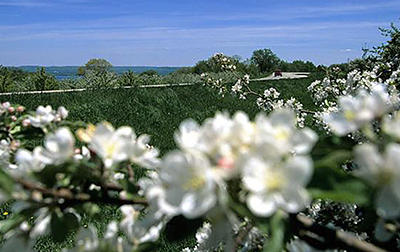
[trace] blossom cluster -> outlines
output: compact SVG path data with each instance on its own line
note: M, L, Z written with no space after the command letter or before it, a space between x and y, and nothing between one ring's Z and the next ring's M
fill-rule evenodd
M356 95L359 90L362 89L369 91L374 87L376 83L381 83L389 87L393 86L397 83L396 79L400 70L392 70L390 64L381 64L383 63L375 65L371 71L366 70L362 71L357 69L353 70L347 74L346 78L338 78L334 71L331 72L334 74L329 74L322 80L316 80L308 86L308 90L311 94L316 104L321 107L328 107L332 105L332 103L336 102L339 97L345 95ZM388 70L390 73L389 78L384 78L384 74Z
M213 55L213 59L223 70L227 70L231 71L236 70L236 66L232 60L227 57L222 53L216 53Z
M272 111L287 108L285 109L290 109L294 111L296 116L296 122L299 127L304 127L305 119L308 114L303 111L303 104L296 99L292 97L289 100L279 99L278 100L280 93L273 88L271 88L264 91L264 96L257 98L257 105L261 110L268 111Z
M400 216L400 198L399 194L400 182L400 162L399 158L400 154L399 135L400 120L398 114L400 100L396 89L393 84L399 82L398 71L394 71L387 80L380 83L374 81L379 80L379 76L370 73L358 75L351 73L354 83L358 83L358 88L351 94L343 95L337 98L337 106L333 106L328 110L321 114L322 119L333 133L339 136L345 136L349 134L361 136L358 140L359 144L353 149L354 157L354 161L357 166L353 173L376 190L374 205L377 214L380 218L376 226L375 235L378 240L387 241L396 234L396 228L391 231L384 230L384 226L396 221Z
M94 195L99 193L107 183L115 183L129 176L127 169L120 169L127 163L137 164L146 169L153 170L159 165L158 150L149 145L150 136L144 135L136 136L132 128L125 126L115 130L109 123L100 123L96 125L89 124L86 128L81 128L74 134L69 127L53 124L65 119L69 112L64 107L60 107L57 111L52 110L50 106L44 107L40 105L34 113L20 115L17 120L22 122L27 119L31 122L23 127L17 125L10 129L9 139L2 139L0 143L0 162L3 172L17 181L25 181L10 188L0 187L0 201L11 199L27 202L20 211L27 209L35 209L32 213L34 222L22 221L19 225L19 229L6 232L7 243L3 246L18 242L30 245L21 240L28 238L35 239L39 236L49 234L51 227L51 221L55 211L61 216L69 215L78 222L81 217L73 208L68 207L62 210L51 206L64 203L66 199L89 200ZM14 136L25 130L38 128L37 133L45 132L43 146L36 146L32 151L15 143ZM80 246L78 241L78 251L96 251L100 243L93 241L93 243L85 243ZM11 105L3 103L2 108L6 111L10 112ZM47 180L47 174L53 170L56 172L51 180ZM85 178L81 178L83 172L70 167L77 167L81 170L87 170ZM33 191L26 190L32 183L37 185ZM44 181L49 189L39 189ZM50 207L37 208L36 204ZM101 165L94 167L89 163L96 163ZM52 194L58 194L57 198L51 198ZM87 181L88 185L84 186L83 181ZM27 252L32 248L25 247Z
M147 234L154 231L153 237L159 238L157 232L166 221L177 215L182 215L189 219L207 216L211 221L213 228L211 236L219 235L228 236L227 230L232 230L237 219L230 208L229 199L234 198L246 205L255 216L268 217L280 209L288 213L296 213L302 210L310 203L310 199L305 188L313 172L313 166L309 153L317 139L316 134L308 128L298 129L295 125L295 116L291 110L278 110L267 117L262 113L257 116L254 122L250 121L246 114L239 112L235 113L232 118L226 113L218 113L212 118L207 119L202 126L191 120L183 121L175 138L180 149L167 154L162 160L156 173L139 181L143 189L143 193L149 201L150 209L145 218L137 221L122 221L131 224L124 225L124 229L127 234L137 234L128 236L132 238L138 238L138 233ZM237 194L231 195L227 189L229 185L239 179L243 189ZM126 214L127 218L132 218L133 214ZM132 206L128 212L135 212ZM220 225L228 227L221 230ZM215 219L216 215L223 216Z
M353 70L347 74L347 79L332 79L328 76L321 81L318 80L312 83L308 88L316 104L321 109L314 114L314 118L321 128L327 131L333 130L340 135L345 135L351 132L353 137L358 134L355 130L361 128L368 123L380 118L384 114L398 109L399 105L399 96L395 85L398 81L398 71L391 71L391 64L378 64L370 71L365 71ZM383 78L385 71L389 71L390 74L388 78Z
M40 106L36 109L36 113L34 115L30 115L24 122L25 125L31 125L34 127L40 128L44 128L53 122L59 122L62 120L66 119L68 115L68 111L64 108L66 107L60 106L57 110L57 111L53 110L51 106L49 105L45 107L44 106Z

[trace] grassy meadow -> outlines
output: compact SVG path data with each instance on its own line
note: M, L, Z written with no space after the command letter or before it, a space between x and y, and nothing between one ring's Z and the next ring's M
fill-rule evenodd
M192 86L165 88L102 89L75 93L31 94L2 96L1 101L6 101L23 105L29 110L35 110L38 105L50 105L54 108L63 105L69 110L69 120L96 123L103 121L108 121L116 127L124 125L132 126L137 134L148 134L152 137L151 144L158 148L162 155L176 147L173 139L174 133L184 119L192 118L200 123L209 117L213 116L216 111L227 111L232 114L239 110L245 111L252 119L259 111L253 98L242 100L228 94L222 97L215 91L199 85ZM255 90L260 91L270 87L276 88L283 98L295 97L303 103L306 109L313 109L314 105L307 91L307 86L319 76L312 75L308 78L296 80L282 80L262 82L251 82L250 86ZM101 220L89 219L83 215L83 223L93 223L103 233L107 223L114 219L120 218L117 207L104 205L102 209ZM54 252L58 251L74 242L70 240L58 245L48 237L42 237L36 245L36 249L41 252ZM158 251L178 251L194 244L194 238L172 243L162 239ZM13 213L7 204L1 207L2 213L6 211Z

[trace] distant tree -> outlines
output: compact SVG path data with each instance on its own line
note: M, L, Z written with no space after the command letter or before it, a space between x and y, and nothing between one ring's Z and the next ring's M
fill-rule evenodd
M253 52L251 59L251 63L257 66L258 70L262 73L269 72L275 70L278 66L281 60L277 57L277 55L273 53L270 49L261 49Z
M209 60L204 60L198 61L194 67L193 68L194 73L198 74L214 72L218 72L222 70L215 64L215 63L212 59L212 58L207 59Z
M170 74L171 75L187 74L193 74L194 72L194 68L192 67L182 67L175 71Z
M112 70L112 64L106 60L104 59L96 58L94 59L90 59L85 65L78 68L78 72L76 73L80 76L84 76L87 71L91 71L95 73L96 74L103 74Z
M51 75L47 73L44 67L40 67L42 68L38 68L36 72L30 74L20 82L20 91L32 91L36 90L37 91L50 90L57 89L59 86L59 82Z
M212 72L215 73L223 71L220 66L215 60L214 57L210 57L210 58L206 60L202 60L196 63L196 64L193 68L193 73L197 74L208 73ZM240 62L241 58L238 54L233 56L227 56L227 59L234 65L236 65L236 71L241 72L248 72L247 66L244 62Z
M57 82L54 77L54 76L47 74L44 67L41 67L41 68L37 70L37 72L32 75L32 77L36 90L42 91L43 90L51 90L56 89L57 83Z
M159 73L155 70L148 70L146 71L145 71L139 74L139 76L145 76L143 75L152 76L157 76L158 74Z
M17 81L22 81L29 73L22 70L18 68L12 67L5 67L0 65L0 92L2 92L11 91L14 87Z
M118 80L120 84L120 86L133 86L137 77L133 71L129 70L129 71L123 73L123 75L118 78Z
M11 79L11 74L7 69L7 68L0 65L0 92L6 92L7 88L12 84Z

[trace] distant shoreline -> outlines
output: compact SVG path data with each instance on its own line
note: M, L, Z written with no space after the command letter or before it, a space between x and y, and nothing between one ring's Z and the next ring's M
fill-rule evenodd
M150 70L154 70L158 72L159 75L167 75L181 68L182 67L164 67L142 66L113 66L113 70L117 75L121 75L125 72L132 71L137 74ZM55 76L58 80L67 79L72 78L70 79L75 79L78 77L77 73L79 66L44 66L46 72ZM14 68L21 69L28 72L35 72L43 66L18 66Z

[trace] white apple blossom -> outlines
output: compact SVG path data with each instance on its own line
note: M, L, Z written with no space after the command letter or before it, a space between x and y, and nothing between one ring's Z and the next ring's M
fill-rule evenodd
M44 128L50 124L52 122L58 122L65 119L68 115L68 112L65 107L61 106L56 110L58 111L54 111L50 105L44 106L40 105L36 110L35 114L28 117L29 123L29 125L31 125L34 127L40 128Z
M63 163L69 159L74 155L74 151L75 139L70 130L66 127L62 127L57 129L54 134L52 133L46 135L45 138L44 148L42 147L37 147L34 149L38 149L38 157L42 163L46 164L46 165L50 164L57 165Z
M311 150L318 138L315 132L308 128L305 128L300 130L295 126L296 120L295 113L288 109L274 111L268 118L263 114L258 114L255 121L256 129L256 136L254 144L257 146L256 151L260 151L265 150L262 154L266 156L285 155L293 153L300 154L307 154Z
M148 144L151 138L147 135L140 135L140 136L136 138L136 140L133 139L133 143L132 148L130 151L130 160L139 165L146 168L154 168L159 166L160 162L158 158L159 153L158 149L154 148Z
M103 161L105 167L109 168L113 165L119 162L125 161L129 159L129 150L131 149L132 141L133 137L134 139L133 130L129 127L121 127L115 131L111 124L105 123L99 123L96 127L90 140L89 144L89 148L97 154Z
M397 111L392 115L386 115L383 120L382 126L382 130L387 134L391 136L397 140L398 142L400 139L400 112L398 111Z
M377 214L383 218L396 218L400 216L400 144L390 143L392 144L387 145L383 154L383 155L380 154L377 147L371 144L363 144L355 148L355 158L356 162L359 166L359 170L356 170L356 174L374 186L378 189L375 200L375 204L377 209Z
M50 133L45 136L45 140L44 147L39 146L34 148L35 149L31 152L25 149L19 149L17 152L15 157L17 165L16 171L22 174L25 172L37 172L42 170L45 165L58 165L63 163L72 158L74 153L74 149L75 139L72 134L68 128L63 127L56 130L55 134Z
M255 214L261 216L271 216L276 210L281 209L290 213L296 213L304 209L310 203L310 199L305 189L305 187L311 178L313 170L312 161L308 156L299 156L291 157L284 161L279 160L275 160L271 157L265 158L258 156L249 156L243 163L243 185L249 192L246 202L250 210Z
M201 135L201 131L200 127L198 123L191 119L187 119L181 123L179 127L179 131L175 133L174 138L175 136L175 142L179 145L180 149L189 151L193 149L195 149L199 147L198 145L200 140Z
M57 112L55 112L55 119L53 120L57 121L60 121L66 119L68 116L68 112L64 106L60 106L57 110Z
M202 126L191 120L187 120L181 124L179 133L175 135L176 141L184 153L177 152L161 165L160 177L166 176L170 181L160 183L168 188L165 192L166 202L174 200L176 206L180 205L185 194L183 189L185 182L197 186L201 184L204 191L207 180L211 182L213 192L209 192L210 197L215 197L215 187L223 185L222 181L243 175L247 191L254 192L249 202L253 211L262 211L256 209L259 202L254 203L256 198L273 204L268 214L272 214L276 209L281 208L289 212L295 212L301 210L308 202L308 197L304 187L312 173L312 163L307 155L317 140L317 134L308 128L298 130L295 125L296 120L293 111L287 109L273 112L269 117L262 114L258 115L255 122L251 122L245 113L239 111L231 118L226 114L217 113L215 117L207 119ZM266 185L260 194L254 187L261 184L265 185L265 181L271 174L279 176L275 180L278 184L273 186L273 194ZM251 160L259 160L258 169L253 167L254 162L247 162ZM298 179L290 174L295 174L305 179ZM167 173L163 174L165 167L169 168ZM217 195L218 199L222 202L222 196ZM195 163L204 163L199 166ZM211 178L206 179L209 173ZM250 182L253 176L255 181ZM202 183L198 182L200 177Z
M232 86L232 89L231 89L233 93L240 93L242 89L243 85L241 82L241 79L238 79L234 86Z
M133 232L133 227L137 218L140 213L134 206L130 205L124 205L120 207L120 211L122 212L123 218L120 224L121 229L129 236L127 237L134 237Z
M203 153L209 160L216 173L223 178L229 178L238 175L238 171L234 165L238 157L242 154L249 151L249 147L254 140L254 134L255 130L254 125L244 112L238 112L230 119L227 113L217 113L214 118L207 119L201 127L194 121L189 119L181 123L179 132L175 134L175 139L181 149L187 152Z
M146 197L148 204L146 214L143 218L138 218L140 207L136 206L123 206L120 208L123 214L123 219L120 224L121 229L122 229L131 243L135 246L147 242L154 242L158 240L162 229L171 217L178 213L174 207L168 206L165 202L165 192L162 188L158 173L154 171L148 172L148 177L141 178L138 183L142 189L139 194Z
M104 235L104 239L108 240L116 238L117 234L119 229L118 230L118 225L117 221L111 221L107 226L106 231Z
M11 105L10 102L4 102L0 104L0 114L5 112Z
M123 161L130 160L138 164L148 168L153 168L159 164L158 155L158 150L154 148L148 148L149 137L146 135L142 135L137 138L132 128L125 126L121 127L116 130L108 123L103 122L93 128L89 127L86 133L81 131L77 134L86 141L89 142L89 148L97 154L103 161L104 165L108 168L115 164Z
M10 153L11 149L10 148L10 144L7 140L3 139L0 142L0 167L3 168L8 168L10 165Z
M17 164L17 169L16 167L15 172L19 173L20 175L24 175L25 173L32 172L36 172L40 171L44 168L45 164L40 160L39 155L40 150L36 148L31 152L25 149L19 149L16 153L15 159Z
M331 128L334 133L342 136L355 131L363 127L374 120L384 115L390 108L391 104L389 104L389 95L383 85L376 84L372 89L370 94L366 90L361 90L356 97L348 96L340 97L338 102L340 109L340 113L331 113L324 116L324 120Z
M203 155L199 153L184 153L178 151L170 153L165 157L159 170L159 174L162 187L165 192L163 199L164 204L159 204L160 209L165 209L165 212L169 212L171 207L174 211L173 214L179 213L188 218L196 218L203 215L216 205L217 199L216 193L217 187L213 172L208 159Z
M39 106L36 110L35 116L29 116L29 118L30 122L33 127L38 127L42 128L45 127L52 122L55 118L52 108L49 104L48 106L44 107L45 106Z

